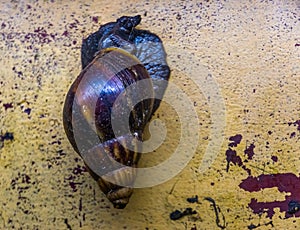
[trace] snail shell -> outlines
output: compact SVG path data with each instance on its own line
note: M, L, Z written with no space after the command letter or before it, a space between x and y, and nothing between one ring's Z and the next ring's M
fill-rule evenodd
M169 78L170 70L166 62L166 55L160 37L148 31L134 28L141 22L141 17L138 15L133 17L123 16L116 21L101 26L99 30L83 40L81 51L82 69L80 74L70 87L65 100L63 112L63 121L66 134L75 151L83 158L90 173L98 183L100 188L116 208L125 208L133 191L133 186L136 174L135 169L140 158L141 146L137 143L143 140L143 133L147 124L158 107L167 86L166 82ZM124 120L129 124L129 131L121 125L113 129L112 107L116 108L115 119ZM124 108L129 106L131 109L130 116L124 118ZM136 104L133 103L134 99L143 97L144 92L147 98ZM126 99L117 104L117 100L120 95ZM144 86L136 84L142 80L147 80ZM130 87L134 87L130 95L125 91ZM122 183L112 183L114 181Z

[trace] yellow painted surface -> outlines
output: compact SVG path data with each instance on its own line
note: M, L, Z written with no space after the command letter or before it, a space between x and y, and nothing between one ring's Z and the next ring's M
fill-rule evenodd
M0 147L0 229L222 229L216 225L216 216L212 205L204 197L211 197L220 209L220 225L226 225L226 229L248 229L255 226L259 229L297 229L300 223L299 217L285 218L285 212L275 208L271 219L266 212L255 213L248 205L253 197L260 202L284 201L290 194L275 187L253 192L246 191L238 186L248 177L247 170L231 162L227 171L226 151L230 142L229 137L242 134L242 142L233 148L253 177L269 174L275 175L290 173L299 176L300 133L295 122L300 119L299 107L300 85L300 50L299 1L146 1L22 1L1 1L0 6L0 132L2 139L5 133L13 133L14 140L1 140ZM166 182L153 187L136 189L126 209L118 210L113 208L90 175L83 170L84 163L73 150L64 133L62 121L62 109L65 96L71 83L80 72L80 48L82 39L98 29L100 25L112 21L123 15L142 14L142 22L138 28L151 30L162 38L168 54L168 62L172 70L171 81L188 95L198 116L198 144L192 159L180 173ZM156 165L171 156L180 141L180 121L174 109L164 102L156 115L166 123L169 132L164 143L155 153L144 156L139 164L144 167ZM207 170L199 170L210 142L213 147L220 146L212 163ZM198 213L177 220L170 220L169 214L177 209L182 211L189 206ZM248 160L243 151L253 143L255 145L253 158ZM195 83L195 77L205 74L200 90ZM196 195L200 198L198 203L189 203L185 200ZM300 193L299 186L295 181L288 184ZM217 131L222 138L214 140ZM226 115L221 112L223 101ZM188 133L191 139L196 133ZM287 181L279 181L279 186ZM219 96L222 100L216 101Z

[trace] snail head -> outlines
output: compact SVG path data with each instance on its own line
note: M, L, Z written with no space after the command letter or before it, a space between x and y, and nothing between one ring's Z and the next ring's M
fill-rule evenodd
M119 25L120 29L125 30L125 31L130 33L132 29L138 25L141 21L141 16L139 15L137 15L132 17L124 16L123 16L117 20L117 24Z

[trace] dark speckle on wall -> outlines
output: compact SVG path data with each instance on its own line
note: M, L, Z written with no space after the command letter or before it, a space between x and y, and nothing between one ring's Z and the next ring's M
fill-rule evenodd
M66 218L65 217L64 222L68 230L72 230L72 228L70 224L68 222L68 218Z
M3 106L5 109L6 110L10 108L13 108L13 103L11 102L9 103L4 103Z
M194 210L191 209L193 208L187 208L183 211L176 210L170 214L170 219L173 220L177 220L183 217L188 215L192 215L198 213Z
M31 108L26 108L25 110L24 108L24 113L27 113L25 114L30 115L31 111Z
M298 131L300 132L300 120L296 120L295 122L289 122L288 125L291 126L291 125L296 126Z
M274 155L270 158L274 161L272 162L277 162L278 161L278 157Z
M12 141L14 140L14 136L13 133L9 132L6 132L2 135L0 135L0 140L3 141L7 140Z
M262 227L262 226L266 226L270 225L273 229L274 227L273 221L269 221L266 223L262 224L260 223L256 225L252 224L249 225L248 228L250 230L256 229Z
M211 204L214 210L215 214L215 219L216 219L215 221L218 228L222 229L226 229L227 224L225 218L224 214L222 213L220 208L216 203L214 199L210 197L206 197L205 200L209 201Z
M191 197L187 198L187 201L190 203L198 203L199 202L198 199L198 195L194 196L196 197Z
M64 182L67 183L72 190L73 192L77 192L78 188L78 186L82 185L82 181L80 179L81 175L82 175L87 172L87 170L85 166L82 166L78 164L77 165L76 164L72 170L71 174L69 176L65 177ZM75 163L77 160L77 158L75 158Z
M13 141L14 139L14 134L11 132L6 132L2 135L1 133L0 136L0 149L4 146L4 142L7 141Z

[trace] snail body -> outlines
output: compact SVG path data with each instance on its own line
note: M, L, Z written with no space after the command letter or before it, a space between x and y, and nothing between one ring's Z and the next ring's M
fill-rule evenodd
M167 86L166 82L169 78L170 70L166 62L166 55L161 40L157 35L145 30L139 30L135 28L141 22L141 17L138 15L133 17L123 16L115 22L111 22L101 26L99 30L83 40L81 51L82 70L80 74L70 87L65 100L63 112L63 121L66 134L75 151L82 157L90 173L98 183L101 189L116 208L124 208L128 202L133 190L137 164L140 158L142 147L138 142L143 141L143 133L146 126L157 109ZM126 107L130 108L130 114L129 118L125 116ZM125 121L113 127L115 120ZM134 104L135 98L146 98ZM142 86L139 82L145 82Z

